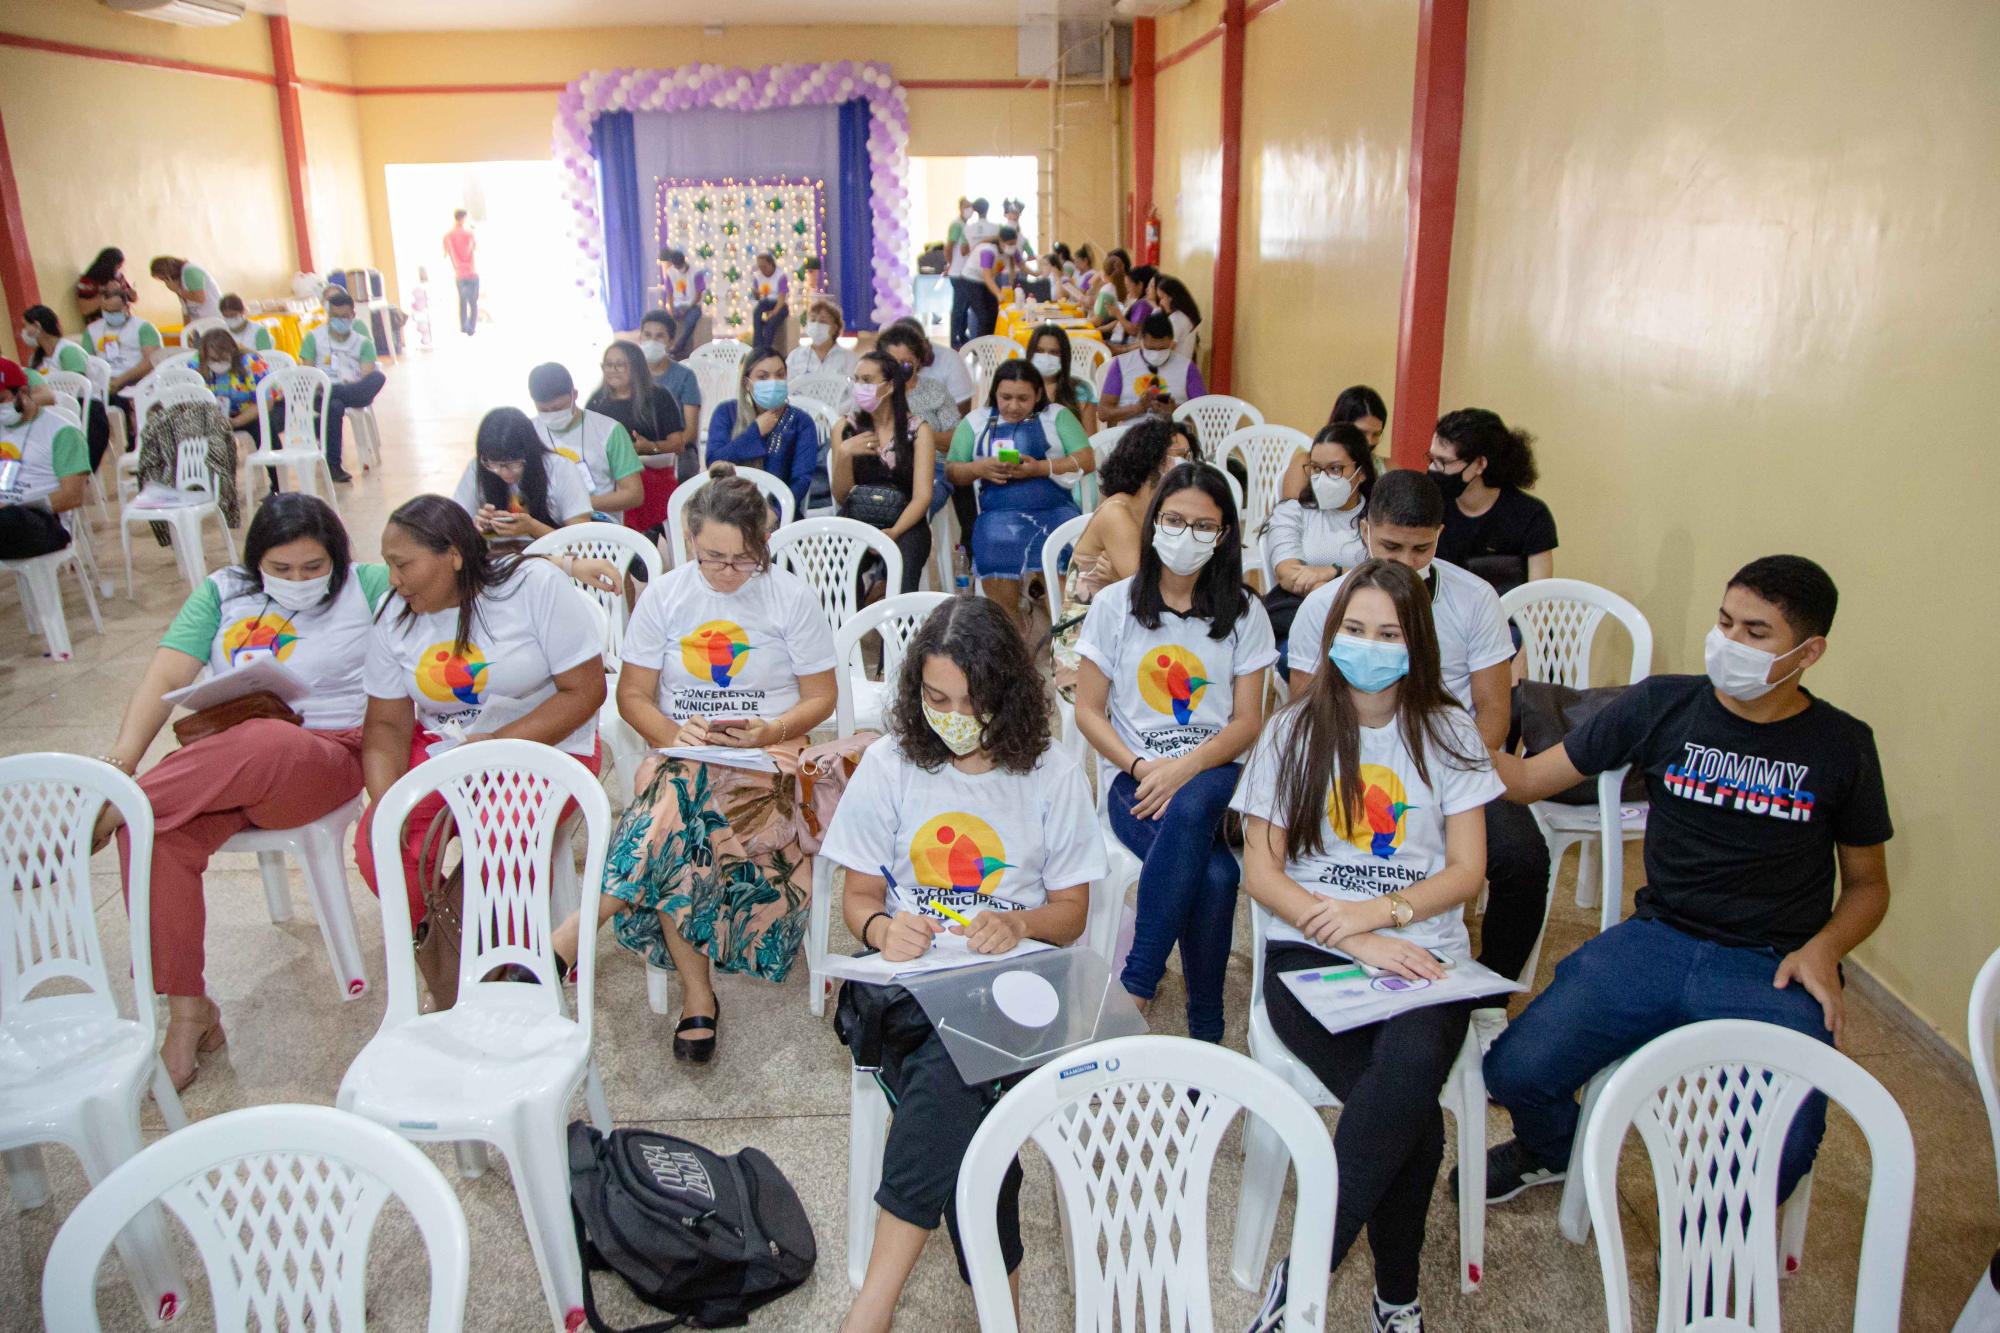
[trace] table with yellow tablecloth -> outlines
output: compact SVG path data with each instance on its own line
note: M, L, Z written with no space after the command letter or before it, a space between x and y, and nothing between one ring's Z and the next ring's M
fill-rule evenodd
M1024 345L1034 329L1044 323L1055 323L1065 331L1072 341L1083 339L1102 342L1102 335L1084 316L1080 307L1064 303L1057 305L1033 305L1025 308L1010 304L1002 308L995 330L997 335L1009 338Z
M265 328L271 335L274 347L296 358L300 352L302 337L301 316L295 313L281 312L250 317L253 322ZM171 341L178 346L182 325L158 325L163 342Z

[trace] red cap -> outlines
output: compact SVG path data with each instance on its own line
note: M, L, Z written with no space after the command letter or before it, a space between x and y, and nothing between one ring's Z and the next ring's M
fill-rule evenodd
M22 367L13 361L0 356L0 390L13 391L27 387L28 382L26 374Z

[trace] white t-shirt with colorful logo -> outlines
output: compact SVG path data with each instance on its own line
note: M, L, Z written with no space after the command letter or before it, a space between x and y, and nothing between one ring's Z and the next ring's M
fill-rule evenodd
M333 602L289 612L232 568L214 572L187 600L160 642L165 646L207 663L209 675L220 675L262 659L277 660L311 687L308 697L294 705L309 730L342 730L361 726L367 701L362 675L375 609L389 594L387 567L374 564L355 564Z
M1400 716L1384 727L1360 729L1360 761L1365 803L1359 819L1335 808L1337 787L1329 784L1319 855L1287 861L1284 874L1312 894L1352 901L1370 901L1392 892L1406 891L1445 869L1445 818L1482 807L1505 792L1469 714L1452 708L1443 715L1454 748L1475 760L1467 768L1426 736L1424 781L1403 742ZM1286 820L1277 800L1280 748L1298 714L1288 707L1268 726L1251 752L1230 808L1283 828ZM1471 956L1461 908L1381 931L1461 960ZM1294 926L1274 917L1268 936L1269 941L1308 942Z
M64 478L90 472L86 436L54 411L43 409L30 420L0 428L0 506L42 503L59 489Z
M462 651L455 645L459 608L405 617L406 605L400 595L391 596L373 625L363 683L369 698L413 700L419 726L434 734L451 722L473 735L488 700L502 697L537 705L555 694L553 676L601 657L604 630L590 602L560 570L546 560L528 557L497 587L480 594L475 602L467 643ZM594 753L597 721L593 717L561 742L559 748L581 757Z
M85 333L89 351L107 361L114 375L121 375L132 369L149 350L159 349L162 345L161 337L154 325L129 313L124 325L114 329L102 315L88 325Z
M892 913L913 912L950 924L930 903L933 898L963 915L986 910L1022 910L1044 905L1049 891L1098 881L1107 873L1107 861L1090 794L1075 757L1052 744L1030 772L965 774L949 763L931 773L906 758L892 737L866 749L829 827L820 853L853 871L882 877L887 885L887 907Z
M626 477L641 471L641 464L629 432L624 425L603 414L586 409L580 413L569 428L559 434L551 431L539 420L533 421L534 429L544 445L571 464L592 496L607 493Z
M1110 715L1121 741L1142 757L1168 759L1188 753L1221 731L1233 718L1235 679L1267 669L1278 659L1273 629L1261 602L1251 597L1226 638L1211 638L1210 622L1163 609L1157 629L1146 629L1134 615L1130 604L1135 581L1127 578L1102 589L1092 601L1076 642L1077 653L1097 666L1111 682Z
M305 335L301 343L300 364L320 368L336 385L357 382L375 369L379 357L372 337L364 331L362 321L357 317L344 337L335 335L330 323L315 329Z
M798 678L833 669L836 663L832 631L812 587L790 571L774 568L750 578L734 593L724 594L713 589L692 562L655 581L640 598L626 631L621 654L624 664L661 672L657 700L661 711L678 723L694 716L776 718L799 703Z

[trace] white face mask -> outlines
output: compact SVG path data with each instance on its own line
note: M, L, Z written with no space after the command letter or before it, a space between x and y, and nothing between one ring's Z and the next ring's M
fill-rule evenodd
M559 434L569 430L579 415L573 407L557 411L543 411L537 413L537 420L552 434Z
M39 329L33 326L24 326L20 331L20 342L25 346L39 345Z
M805 333L810 343L815 347L822 346L831 341L832 335L832 329L828 323L821 321L810 321L805 326Z
M665 344L656 340L648 339L642 341L640 345L642 352L649 367L656 369L668 359L668 349Z
M16 402L11 400L0 404L0 427L11 427L19 424L23 419L21 410Z
M1031 358L1031 363L1037 371L1045 377L1057 374L1062 365L1060 358L1054 354L1043 352L1037 352Z
M1152 541L1153 549L1167 569L1179 576L1189 576L1198 573L1215 554L1216 542L1203 543L1197 540L1192 529L1184 529L1178 533L1170 533L1156 527Z
M234 318L225 321L225 327L232 333L242 332L248 325L248 318Z
M1317 505L1323 510L1337 510L1347 503L1353 492L1352 482L1344 477L1330 477L1316 473L1311 476L1310 482Z
M262 580L264 592L275 604L288 611L302 611L316 604L325 597L331 582L331 572L313 579L291 580L265 575Z
M991 720L990 715L979 718L955 711L947 712L936 710L925 701L922 706L924 715L929 725L951 752L958 757L968 757L980 748L985 727Z
M1800 651L1805 645L1801 644L1786 654L1775 654L1740 643L1727 637L1719 625L1711 628L1705 642L1705 667L1713 686L1728 697L1744 703L1755 701L1800 673L1804 666L1795 669L1775 682L1769 680L1770 672L1781 657Z
M211 374L220 375L229 373L233 367L233 363L228 360L211 360L206 364Z
M1142 348L1139 354L1142 361L1148 368L1156 370L1163 368L1173 355L1173 348L1156 350Z

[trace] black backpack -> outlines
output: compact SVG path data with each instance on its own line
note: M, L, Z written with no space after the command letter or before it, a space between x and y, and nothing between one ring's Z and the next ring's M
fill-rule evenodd
M572 1207L583 1264L585 1314L595 1333L616 1333L601 1321L591 1293L590 1271L607 1268L619 1274L641 1300L676 1317L624 1332L657 1333L684 1326L713 1329L744 1325L749 1313L795 1289L808 1278L816 1260L815 1238L797 1193L768 1157L752 1147L726 1158L682 1138L640 1129L619 1129L605 1137L584 1121L568 1126Z

